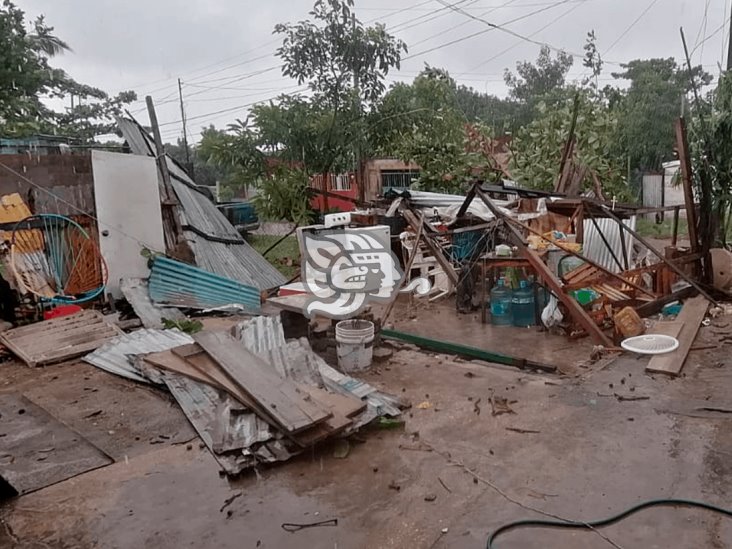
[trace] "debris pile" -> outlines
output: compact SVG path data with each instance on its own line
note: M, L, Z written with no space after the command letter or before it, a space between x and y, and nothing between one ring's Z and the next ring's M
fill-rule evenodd
M116 374L138 381L163 387L171 393L201 438L227 474L234 475L257 464L283 461L328 438L349 435L380 416L395 417L400 414L401 401L331 367L312 351L306 339L285 341L280 317L258 316L237 325L229 332L202 331L190 336L177 330L142 330L117 337L84 358L89 363Z

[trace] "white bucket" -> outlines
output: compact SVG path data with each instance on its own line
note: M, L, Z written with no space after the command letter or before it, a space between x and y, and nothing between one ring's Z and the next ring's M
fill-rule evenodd
M335 329L338 363L342 371L347 373L367 370L371 365L373 357L374 323L366 320L345 320L337 323Z

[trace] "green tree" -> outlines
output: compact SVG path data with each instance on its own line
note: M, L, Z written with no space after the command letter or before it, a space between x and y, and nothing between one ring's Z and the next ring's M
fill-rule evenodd
M331 160L323 165L323 173L327 172L336 159L346 157L351 150L355 161L364 145L359 129L363 129L365 109L379 99L385 89L384 78L392 68L399 67L402 52L406 50L406 45L386 32L385 26L378 24L365 28L352 11L353 0L317 0L310 14L313 19L292 24L280 24L275 27L275 33L283 35L283 44L276 52L283 61L283 74L297 80L299 84L307 83L313 94L312 101L321 108L329 110L331 114L330 123L326 136L326 148L331 151ZM352 139L343 132L349 128L353 133Z
M238 189L256 185L266 172L266 161L265 156L259 147L259 137L249 118L243 121L238 119L235 124L230 124L227 131L216 129L212 127L203 130L201 140L197 148L197 154L204 161L217 167L222 177L221 184L229 193Z
M566 77L573 64L573 57L565 52L559 52L554 60L552 57L550 48L542 45L539 55L534 63L523 61L516 64L516 75L507 69L504 73L504 80L509 89L509 94L513 99L526 104L535 104L544 99L551 93L562 89L565 84Z
M571 98L558 105L550 107L543 103L538 104L536 118L515 135L511 145L512 153L511 172L525 187L552 190L557 177L563 149L569 135L574 102ZM579 92L578 114L575 132L575 163L588 168L597 174L606 195L629 200L622 156L618 155L616 145L618 121L614 113L592 93L585 90ZM593 188L593 180L589 175L583 182L585 188Z
M679 67L673 58L659 59L634 60L622 65L623 71L612 74L614 78L629 81L627 91L617 90L613 98L614 107L617 111L620 130L620 143L633 168L644 170L658 170L662 162L673 158L674 142L674 123L680 114L681 107L692 88L688 72L685 68ZM693 67L693 75L696 85L701 87L710 83L712 78L701 66Z
M136 99L134 92L123 92L112 98L100 89L78 83L60 69L52 67L49 63L50 58L69 51L69 45L52 33L54 29L46 24L44 17L40 16L26 25L25 13L9 0L3 0L0 6L0 108L0 135L22 136L40 132L55 133L79 138L89 142L97 135L110 132L114 115L119 114L122 106ZM76 100L76 105L65 112L57 112L50 109L43 101L48 98Z

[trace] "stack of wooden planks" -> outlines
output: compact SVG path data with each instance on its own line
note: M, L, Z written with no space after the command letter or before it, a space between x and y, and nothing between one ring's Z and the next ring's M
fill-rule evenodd
M144 357L145 362L158 369L186 376L225 392L298 446L304 448L342 432L352 424L352 418L366 409L365 401L344 395L329 393L317 387L301 384L291 379L281 377L273 366L246 348L243 344L228 333L203 331L194 336L196 343L177 347L169 351L149 354Z

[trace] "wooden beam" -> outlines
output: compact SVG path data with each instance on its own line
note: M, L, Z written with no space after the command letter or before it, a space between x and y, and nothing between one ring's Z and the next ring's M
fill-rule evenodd
M679 346L675 351L652 357L645 370L650 373L662 373L675 376L680 373L709 306L709 302L702 296L697 296L686 301L675 322L682 325L678 336Z
M663 262L667 265L681 278L687 282L711 302L717 304L713 297L704 290L693 278L689 276L678 267L674 263L670 261L653 246L643 237L640 234L626 226L625 230L626 230L637 240L647 248ZM607 206L601 205L608 216L620 222L619 218L613 214Z
M615 279L624 284L653 298L657 297L654 293L636 284L620 275L609 270L590 259L575 251L559 242L550 241L559 249L584 261L588 264L596 268L610 277ZM528 232L548 240L539 232L512 218L505 217L509 224L515 225Z
M688 226L688 235L691 245L691 249L695 252L700 250L700 244L698 234L698 224L697 215L694 202L693 183L693 179L685 122L683 118L679 118L675 123L676 143L680 164L680 171L684 194Z
M379 325L383 326L388 318L399 296L399 292L409 277L412 266L416 256L417 256L419 244L422 238L424 225L421 223L423 220L423 214L420 219L420 225L417 231L413 249L407 262L404 271L404 275L399 283L396 291L390 300L384 313L383 314Z
M565 306L572 317L591 337L595 343L604 345L611 348L614 344L610 339L597 325L583 308L574 298L563 291L561 283L534 250L530 249L521 235L510 223L505 223L513 238L515 245L519 247L523 255L529 262L537 274ZM477 195L498 219L513 221L502 213L493 205L485 194L478 190Z
M423 218L419 220L413 212L404 207L401 212L414 231L419 233L420 227L424 227L423 241L428 247L438 263L449 278L453 284L457 285L459 281L458 275L450 262L444 255L441 248L433 241L430 235L426 234L428 227L427 221Z

